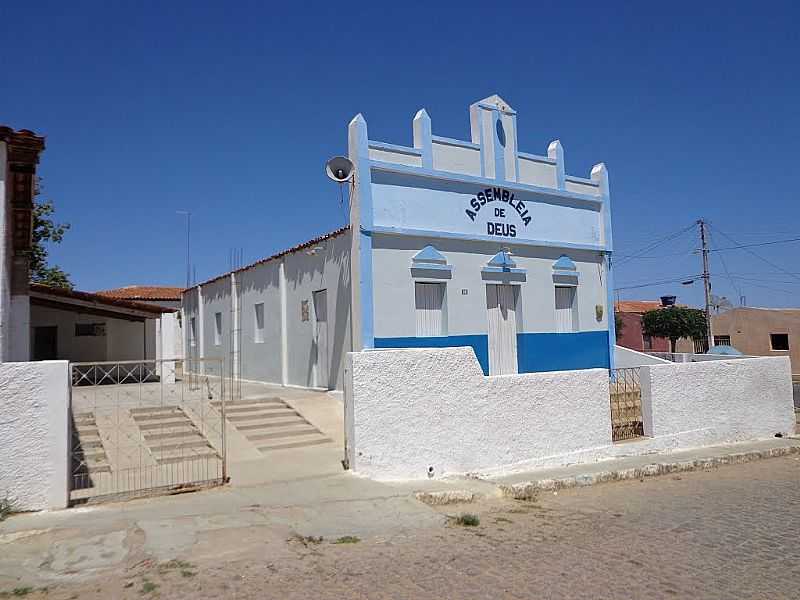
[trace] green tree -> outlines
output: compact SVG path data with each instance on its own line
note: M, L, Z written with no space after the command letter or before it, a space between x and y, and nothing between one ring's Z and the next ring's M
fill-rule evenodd
M618 341L621 337L625 324L619 312L615 312L615 336Z
M671 346L671 352L675 352L677 340L681 338L700 339L704 338L706 334L706 321L704 311L697 309L674 306L658 309L646 312L642 317L642 327L645 334L652 336L669 338Z
M35 198L32 217L32 244L30 254L30 281L55 287L72 288L72 284L67 273L57 265L49 266L48 261L48 249L46 244L56 244L61 242L66 231L70 228L69 224L55 222L52 217L55 211L52 201ZM36 195L40 194L40 186L37 184Z

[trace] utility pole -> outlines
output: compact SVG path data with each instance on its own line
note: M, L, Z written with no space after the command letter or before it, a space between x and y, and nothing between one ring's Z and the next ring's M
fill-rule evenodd
M697 221L699 228L701 244L703 265L703 273L702 277L704 284L705 306L706 328L707 341L709 351L714 345L713 335L711 323L710 298L711 294L711 286L708 257L709 253L706 237L706 223L702 218Z
M187 219L186 224L186 286L187 290L191 285L190 239L190 232L191 212L187 211L176 211L177 214L185 215Z

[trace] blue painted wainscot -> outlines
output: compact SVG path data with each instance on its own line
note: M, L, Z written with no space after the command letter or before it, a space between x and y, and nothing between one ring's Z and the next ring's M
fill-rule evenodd
M594 368L610 368L608 337L608 331L592 331L571 333L523 333L517 334L518 369L520 373L585 369ZM436 348L468 346L473 348L477 359L485 375L489 374L488 345L488 334L431 337L409 337L375 338L375 349L408 348Z

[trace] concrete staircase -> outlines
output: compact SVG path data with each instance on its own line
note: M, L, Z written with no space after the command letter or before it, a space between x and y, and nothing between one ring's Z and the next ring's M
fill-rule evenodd
M171 406L145 407L130 409L131 416L141 431L147 447L157 464L161 465L206 458L220 458L217 452L210 444L207 439L180 406Z
M74 460L82 461L86 472L90 475L100 473L109 473L111 469L107 455L103 446L94 412L83 412L72 414L73 424L72 455ZM79 467L75 471L84 470Z
M225 403L225 415L227 421L262 453L283 449L296 448L332 443L333 441L284 401L276 397L264 397L230 401ZM217 401L210 404L215 408L221 410L221 403Z

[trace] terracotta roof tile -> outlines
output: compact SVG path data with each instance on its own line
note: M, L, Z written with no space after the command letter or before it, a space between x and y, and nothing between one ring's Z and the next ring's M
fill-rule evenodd
M135 300L164 301L180 301L183 288L174 286L156 286L132 285L119 288L97 291L96 294L102 296L111 298Z
M30 291L39 293L68 298L123 308L133 309L154 314L159 314L167 312L176 312L176 309L138 302L127 299L118 299L94 293L63 288L53 287L41 284L30 283Z
M661 302L656 300L651 301L643 300L631 300L629 301L620 301L615 303L615 311L619 312L641 314L653 310L661 308L662 306Z

